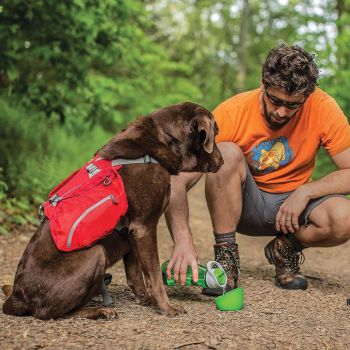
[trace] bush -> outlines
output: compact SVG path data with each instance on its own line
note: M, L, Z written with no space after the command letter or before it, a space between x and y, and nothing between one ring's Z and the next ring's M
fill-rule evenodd
M52 125L42 118L41 113L28 112L12 106L0 99L0 108L4 111L0 116L0 122L2 126L0 133L0 145L2 152L0 167L2 170L0 174L0 194L5 192L11 197L25 197L31 200L45 196L48 190L72 171L90 159L97 149L103 145L111 135L104 131L98 125L92 129L82 124L73 131L57 125L53 120Z
M0 166L0 199L1 203L0 214L0 223L4 226L0 233L5 233L15 226L19 226L34 222L32 213L47 196L48 192L59 182L67 176L74 170L82 165L92 157L97 149L103 145L111 136L100 127L90 128L82 124L72 132L52 121L51 126L40 113L31 112L15 107L0 99L0 109L3 111L0 116L0 147L1 151Z

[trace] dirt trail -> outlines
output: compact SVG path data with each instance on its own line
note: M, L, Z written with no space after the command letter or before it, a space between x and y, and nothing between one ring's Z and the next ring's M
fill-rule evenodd
M269 239L247 237L239 234L238 239L241 257L241 267L240 284L245 290L245 308L239 312L223 312L216 310L213 300L200 294L200 289L195 287L179 287L167 289L172 302L184 306L187 311L187 315L170 319L158 314L152 309L136 305L132 294L127 286L122 265L119 263L111 269L113 280L110 289L116 301L115 306L119 314L119 319L112 321L67 320L49 321L41 321L31 318L17 318L4 315L0 312L0 349L110 349L311 349L350 349L350 306L346 306L346 299L350 297L350 243L335 248L306 250L305 254L306 260L302 268L303 272L310 277L310 285L308 291L284 291L275 287L273 283L273 267L268 264L263 254L263 247ZM201 263L212 259L212 239L210 221L207 213L202 182L190 192L191 226ZM0 237L0 284L12 283L17 264L21 254L33 232L15 234L13 237ZM163 219L158 231L161 262L168 258L172 249L172 244ZM1 292L0 307L5 300ZM97 298L92 303L99 303L101 299Z

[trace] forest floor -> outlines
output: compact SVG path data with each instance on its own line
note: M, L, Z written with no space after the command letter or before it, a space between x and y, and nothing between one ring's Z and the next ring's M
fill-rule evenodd
M350 349L350 307L345 303L350 296L350 243L334 248L305 250L305 262L302 267L302 272L309 277L309 288L305 291L285 291L274 286L274 269L264 257L263 247L271 238L256 238L238 235L238 241L241 258L240 286L244 288L245 298L245 307L239 312L224 312L216 309L213 299L202 295L200 287L167 287L167 291L172 303L182 305L188 314L170 319L158 314L154 309L137 305L132 294L127 285L122 264L118 262L110 271L113 275L113 280L109 288L115 300L115 305L119 318L115 320L99 320L73 319L42 321L30 317L18 318L5 315L0 312L0 349L195 349ZM203 183L199 183L190 193L190 203L191 223L195 244L202 264L213 258L211 225L206 207L203 190ZM12 283L18 262L25 247L33 233L33 229L23 232L17 232L10 236L0 236L0 285ZM163 218L158 227L158 246L161 262L169 258L172 250L172 243ZM5 298L0 291L0 308ZM101 300L97 297L94 301L97 305Z

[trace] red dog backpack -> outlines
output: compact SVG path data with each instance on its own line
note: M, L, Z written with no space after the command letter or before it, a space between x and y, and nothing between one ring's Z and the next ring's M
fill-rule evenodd
M59 250L67 252L90 246L110 233L117 225L121 217L126 214L128 208L128 204L122 179L118 172L122 165L113 165L113 161L102 159L97 155L90 161L69 176L51 191L48 199L41 207L45 215L50 221L50 229L53 240Z

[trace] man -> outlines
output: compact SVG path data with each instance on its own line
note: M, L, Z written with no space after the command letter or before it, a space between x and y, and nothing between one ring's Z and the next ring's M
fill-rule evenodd
M309 247L329 247L345 243L350 238L350 201L341 194L350 193L350 126L344 114L332 98L317 87L318 70L313 56L298 46L282 45L270 50L262 70L262 83L260 88L237 95L220 104L213 112L219 128L219 133L216 140L225 162L219 172L206 176L206 199L211 218L216 243L214 247L215 259L223 265L228 277L231 287L237 287L239 268L239 255L234 232L255 236L276 236L264 247L267 260L276 267L276 286L287 289L307 289L307 279L299 272L303 257L302 250ZM198 181L201 175L191 173L173 177L170 203L166 213L167 222L175 243L167 273L174 269L175 279L184 284L187 267L192 266L195 282L197 278L197 254L193 245L188 219L187 191ZM311 181L311 175L315 165L316 154L320 146L324 146L333 161L339 169L317 181ZM207 290L202 293L213 295L221 294L222 290Z

